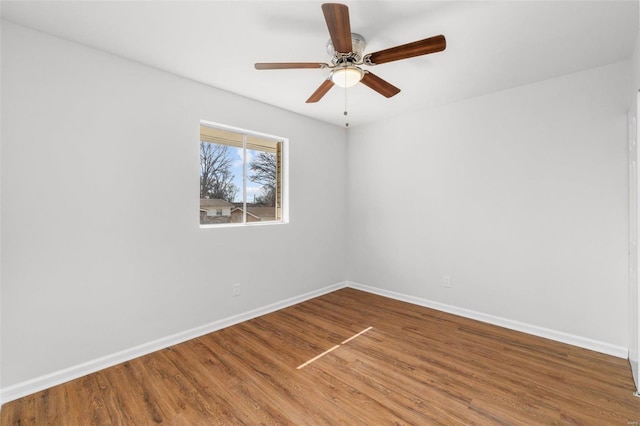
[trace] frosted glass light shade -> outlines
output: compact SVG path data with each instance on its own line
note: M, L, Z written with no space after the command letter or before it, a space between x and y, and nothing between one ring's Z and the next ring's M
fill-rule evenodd
M334 70L331 75L331 81L335 84L340 87L348 88L353 86L359 82L364 76L364 72L360 68L353 66L346 66Z

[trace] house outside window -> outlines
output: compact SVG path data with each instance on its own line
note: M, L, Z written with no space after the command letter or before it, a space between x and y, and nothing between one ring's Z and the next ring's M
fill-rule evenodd
M202 121L200 127L200 227L210 227L214 225L268 223L275 224L287 222L286 177L286 139Z

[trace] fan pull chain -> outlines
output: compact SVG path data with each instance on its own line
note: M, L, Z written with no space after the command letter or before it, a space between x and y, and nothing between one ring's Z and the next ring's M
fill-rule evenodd
M348 114L347 109L347 92L348 90L345 86L344 90L345 96L345 107L344 114L345 118ZM345 127L349 127L349 123L347 121L345 124ZM346 79L346 74L345 76L345 81ZM345 85L346 87L346 84Z

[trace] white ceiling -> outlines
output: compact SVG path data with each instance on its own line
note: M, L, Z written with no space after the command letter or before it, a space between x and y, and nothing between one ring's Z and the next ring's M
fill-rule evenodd
M330 123L352 126L397 115L411 110L422 109L627 59L631 56L638 33L638 1L421 1L348 1L352 31L362 34L369 42L364 52L372 52L439 34L447 36L447 49L443 52L368 68L374 73L402 89L394 98L387 99L361 84L346 91L349 116L344 116L345 90L335 86L318 104L305 104L306 100L327 76L330 71L318 69L256 71L253 62L329 62L325 47L329 37L319 1L233 1L153 1L88 1L1 1L2 17L7 20L165 70L216 87Z

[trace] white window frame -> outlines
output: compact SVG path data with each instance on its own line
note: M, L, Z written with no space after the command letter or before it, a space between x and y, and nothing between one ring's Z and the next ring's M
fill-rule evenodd
M243 134L243 149L246 149L246 136L252 136L260 138L269 139L281 143L281 174L280 178L281 194L281 220L269 221L246 222L246 207L247 165L245 164L243 168L243 223L201 224L198 216L198 224L200 228L216 228L243 227L281 225L289 223L289 139L282 137L214 122L204 120L200 120L200 126L204 126L231 132ZM197 131L200 139L200 130ZM196 146L200 146L200 140Z

